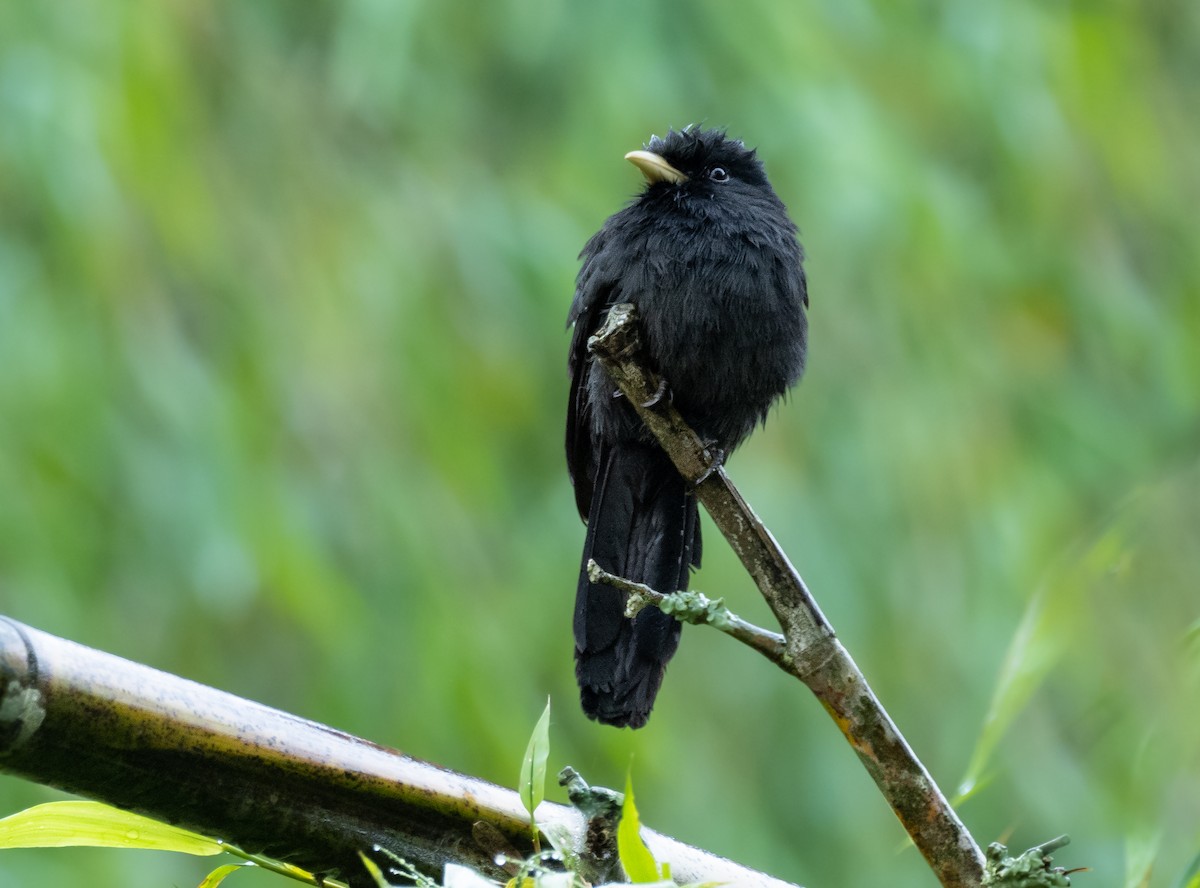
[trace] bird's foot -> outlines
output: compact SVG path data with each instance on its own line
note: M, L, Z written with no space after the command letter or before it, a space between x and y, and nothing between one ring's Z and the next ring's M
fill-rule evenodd
M641 405L644 408L651 408L657 406L665 400L669 404L672 399L672 394L667 380L661 377L655 390Z
M726 452L721 448L716 446L715 442L708 441L704 442L706 455L709 459L709 464L698 478L693 483L693 488L698 487L702 484L714 473L722 467L727 456Z

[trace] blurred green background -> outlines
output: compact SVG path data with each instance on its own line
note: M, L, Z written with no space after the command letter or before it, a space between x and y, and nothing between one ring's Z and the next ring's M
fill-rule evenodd
M780 539L911 743L949 793L967 776L976 790L960 812L982 843L1001 837L1022 848L1068 831L1075 841L1058 860L1094 868L1077 883L1101 886L1180 883L1200 845L1200 157L1200 6L1174 3L728 2L172 2L6 4L0 14L0 612L61 635L313 718L454 768L513 786L526 740L548 693L554 702L550 767L574 764L592 781L620 786L631 760L644 821L665 832L810 887L934 882L828 718L803 689L718 633L689 628L648 729L631 735L587 723L574 700L570 615L582 536L562 458L567 310L581 244L640 184L621 154L674 124L722 125L758 148L803 234L812 290L810 372L792 397L729 464L733 478ZM194 885L211 863L129 852L67 850L0 854L0 885ZM770 616L711 525L698 587L765 625ZM1 778L0 814L56 795Z

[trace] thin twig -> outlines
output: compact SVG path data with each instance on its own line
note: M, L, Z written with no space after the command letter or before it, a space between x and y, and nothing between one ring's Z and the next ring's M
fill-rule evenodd
M602 569L592 558L587 565L589 579L595 583L602 583L627 593L629 597L625 615L631 618L647 604L651 604L681 620L694 624L710 625L759 652L768 659L786 670L786 640L783 635L759 627L744 620L725 607L721 599L713 600L695 591L664 594L649 587L612 574Z
M985 856L881 705L784 552L738 492L716 460L667 399L653 397L664 381L643 366L638 326L632 304L613 306L603 327L588 341L589 348L688 481L754 580L785 632L784 652L771 660L806 684L831 715L942 884L948 888L977 888L982 882Z

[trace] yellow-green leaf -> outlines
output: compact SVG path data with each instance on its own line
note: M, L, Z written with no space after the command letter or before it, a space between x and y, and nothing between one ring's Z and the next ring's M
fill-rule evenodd
M219 867L208 874L208 876L199 884L198 888L217 888L225 878L233 872L246 866L246 864L230 864Z
M532 733L523 760L520 777L520 796L525 807L532 817L538 806L544 798L546 770L549 748L550 699L547 704Z
M389 884L385 878L379 866L370 858L360 851L359 856L365 868L372 879L379 888L389 888Z
M662 878L658 865L651 853L642 840L640 834L640 819L636 808L632 784L631 775L627 774L627 780L621 818L617 834L619 859L630 881L634 883L658 883Z
M99 803L86 801L62 801L38 805L0 820L0 848L68 847L77 846L129 848L170 851L200 856L218 855L225 849L215 840L132 813Z
M1182 877L1178 882L1179 888L1200 888L1200 853L1192 861Z

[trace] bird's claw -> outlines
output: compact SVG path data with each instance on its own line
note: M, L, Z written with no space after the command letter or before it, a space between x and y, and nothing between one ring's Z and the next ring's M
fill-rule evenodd
M697 488L722 467L727 455L723 449L716 446L712 443L705 443L705 455L709 457L709 464L697 479L693 483L693 488Z
M669 403L672 398L670 388L665 378L661 377L655 390L641 405L644 408L651 408L657 406L665 400Z

